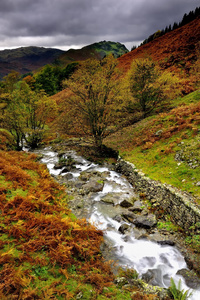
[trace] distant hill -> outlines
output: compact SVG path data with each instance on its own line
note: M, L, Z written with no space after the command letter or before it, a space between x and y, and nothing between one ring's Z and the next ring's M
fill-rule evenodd
M47 64L52 63L61 55L64 51L58 49L38 47L31 46L29 47L23 47L15 49L7 50L0 51L0 79L1 79L9 73L14 70L20 73L21 74L25 74L33 71Z
M126 54L120 57L119 60L120 66L125 70L129 69L133 59L150 55L154 60L158 61L163 68L174 68L179 69L186 71L190 69L191 65L197 58L198 53L200 50L200 19L199 17L189 23L162 36L157 38L150 42L141 46Z
M113 53L116 58L128 52L128 49L123 45L119 43L102 41L103 42L96 43L89 45L77 50L71 49L67 51L63 51L58 49L38 47L33 47L35 46L16 48L18 49L6 50L0 51L0 79L1 79L13 70L17 71L21 74L26 74L36 70L47 64L58 63L62 65L65 65L74 61L80 61L85 60L89 58L95 58L100 59L109 53Z
M111 53L116 57L119 57L124 54L129 52L127 48L122 44L118 42L104 41L100 41L102 42L95 43L76 50L75 49L71 49L67 51L63 54L60 57L61 62L65 63L69 63L73 61L80 61L85 60L89 58L94 58L101 59L105 56Z

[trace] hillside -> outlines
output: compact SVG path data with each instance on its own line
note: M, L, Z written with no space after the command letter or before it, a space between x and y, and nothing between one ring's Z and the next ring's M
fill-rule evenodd
M60 57L61 62L66 63L64 64L69 63L73 61L81 61L85 60L89 58L95 58L100 59L107 55L111 53L116 57L118 57L128 52L128 50L123 44L115 42L105 41L100 41L102 42L92 44L84 47L80 49L71 49L67 51L63 54Z
M198 90L182 98L174 99L173 102L174 107L171 111L148 117L132 125L123 128L105 139L105 144L110 147L119 151L120 156L126 160L135 164L137 168L141 170L149 177L160 182L170 184L193 195L196 199L196 203L200 206L200 183L199 179L200 159L199 135L200 129L200 92Z
M89 58L95 58L100 59L109 53L113 53L116 58L128 52L127 48L123 45L119 43L103 41L102 42L96 43L89 45L77 50L71 49L67 51L63 51L58 49L38 47L32 47L34 46L17 48L18 49L6 50L0 51L0 80L9 73L14 70L21 74L25 74L36 70L47 64L51 64L57 62L62 65L66 65L74 61L80 61L85 60Z
M0 79L1 79L12 71L14 70L20 73L21 74L25 74L33 71L47 64L52 63L60 56L63 51L58 49L38 47L29 46L31 47L23 47L15 49L10 50L6 50L0 51Z
M141 46L119 58L120 66L125 70L129 70L130 66L133 59L142 57L148 55L150 55L154 60L158 61L163 68L176 68L187 71L190 67L197 57L197 53L199 49L200 35L200 18L196 18L195 20L182 27L179 28L168 33L163 36L159 37L152 41L146 44Z

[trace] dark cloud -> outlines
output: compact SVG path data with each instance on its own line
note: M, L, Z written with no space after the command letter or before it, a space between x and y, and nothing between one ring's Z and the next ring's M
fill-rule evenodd
M33 45L51 47L62 47L80 46L103 40L109 40L116 41L131 45L137 44L142 41L154 32L176 22L181 21L183 15L199 6L199 0L127 0L125 1L119 0L23 0L1 0L0 5L0 32L1 48L7 48Z

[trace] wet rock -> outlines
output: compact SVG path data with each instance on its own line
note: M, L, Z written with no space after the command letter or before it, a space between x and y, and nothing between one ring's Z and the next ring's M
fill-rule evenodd
M107 194L101 198L101 201L105 203L112 204L114 205L117 199L118 202L120 198L119 196L115 194L115 196L113 193L109 193Z
M81 181L77 181L79 182L75 182L74 185L77 189L81 189L82 187L85 183Z
M137 216L133 222L136 226L146 228L148 229L154 227L157 223L157 221L155 215L151 214L150 214L146 216Z
M177 274L183 276L183 277L185 280L185 281L189 288L196 289L200 288L200 278L198 278L194 271L186 269L182 269L178 271Z
M119 215L117 215L112 219L120 223L121 221L122 223L122 217Z
M129 211L136 212L141 212L143 209L143 203L141 201L137 200L136 200L133 205L133 207L129 208Z
M167 245L174 246L175 244L175 242L164 235L163 235L158 232L154 232L156 233L151 234L148 236L148 240L153 241L151 242L155 242L161 245Z
M146 273L142 274L142 280L143 280L147 283L154 285L153 283L155 283L156 275L155 270L153 270L149 269Z
M122 217L132 223L135 224L134 221L135 223L136 215L135 214L127 213L122 213Z
M128 199L126 194L120 192L118 193L114 192L116 193L109 193L102 197L101 200L102 202L111 204L116 205L120 204L121 207L128 207L125 205L130 205L131 204L131 200ZM122 202L122 206L121 204Z
M60 169L61 169L66 166L65 162L59 163L61 162L59 162L55 164L54 167L55 170Z
M143 228L135 228L133 229L134 235L134 237L139 240L142 239L146 239L148 238L147 231Z
M142 280L143 280L147 283L153 286L162 286L162 271L159 269L149 269L146 273L142 275ZM154 259L153 257L152 259Z
M134 205L133 204L131 201L132 200L125 199L121 202L120 203L119 205L122 207L128 208Z
M96 171L92 169L91 170L89 169L85 170L87 171L82 171L80 175L80 179L84 181L89 181L90 179L101 180L105 180L106 178L106 176L107 172L104 172L102 173L98 171Z
M124 237L123 235L123 240L126 242L131 242L131 236L129 235L125 235Z
M69 180L73 179L73 175L70 173L68 173L63 176L63 177L65 180Z
M65 166L63 170L61 170L60 174L69 172L71 169L72 168L66 167Z
M162 240L164 241L160 240L162 241L157 241L157 243L161 245L165 245L174 246L175 244L175 242L171 240Z
M103 182L99 182L95 180L91 179L93 180L89 180L89 182L88 182L82 186L83 191L85 194L89 194L91 192L98 192L103 190L104 183Z
M127 224L125 223L121 225L118 230L120 232L123 234L131 227Z

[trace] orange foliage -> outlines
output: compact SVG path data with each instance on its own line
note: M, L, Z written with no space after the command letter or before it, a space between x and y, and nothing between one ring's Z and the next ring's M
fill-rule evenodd
M1 174L9 181L8 185L0 188L0 200L1 220L0 232L9 238L4 239L0 239L0 282L1 298L12 296L16 298L21 297L26 300L26 295L32 295L34 299L38 299L36 286L34 291L27 288L31 282L34 287L35 274L31 271L37 266L41 267L48 266L52 266L52 271L55 266L61 269L60 273L67 277L68 270L73 264L77 274L88 274L86 281L94 285L97 291L101 291L103 287L110 283L113 279L109 263L105 263L100 252L100 247L103 237L103 232L97 229L92 225L88 224L86 220L72 220L64 200L66 196L62 187L51 178L45 166L34 161L36 157L35 155L17 152L0 152L0 162ZM53 293L71 296L66 287L63 285L62 290L58 291L55 282L52 282ZM10 198L12 192L21 187L26 188L27 196L25 197L18 195L14 197ZM29 270L23 267L24 263L28 263L32 266ZM32 177L27 173L27 170L31 170L35 173ZM49 291L45 290L43 296L47 295ZM31 184L33 176L35 184ZM94 275L93 269L97 270Z
M119 67L123 69L125 72L129 70L133 60L137 58L143 58L147 56L151 56L153 60L157 61L163 69L169 69L169 70L180 74L184 78L184 82L182 82L183 88L183 93L187 94L194 91L194 86L197 78L191 74L191 75L188 79L188 74L193 65L198 58L198 50L200 38L200 18L196 18L196 19L188 24L170 32L162 36L157 38L150 42L137 48L130 52L118 58L119 62Z
M170 32L152 41L147 44L143 45L128 53L118 58L121 68L128 70L134 58L139 58L149 55L155 60L161 62L165 68L170 67L176 69L175 65L181 62L191 64L192 60L196 60L196 53L195 48L198 44L200 39L200 18L196 18L196 19L188 24Z
M135 146L141 146L143 150L149 149L159 140L163 140L168 139L173 136L177 134L178 132L182 132L182 138L188 138L187 137L187 130L190 130L193 136L198 135L198 126L200 123L200 102L193 104L188 106L184 105L176 108L167 113L162 113L161 115L157 115L154 119L148 122L145 126L134 132L134 139L127 145L123 145L127 148L132 148ZM170 153L172 150L174 145L172 144L166 148L165 153ZM181 138L177 138L176 144L181 142ZM168 124L165 128L165 121ZM161 134L155 134L160 131L161 131Z

